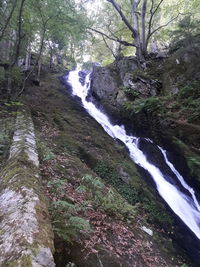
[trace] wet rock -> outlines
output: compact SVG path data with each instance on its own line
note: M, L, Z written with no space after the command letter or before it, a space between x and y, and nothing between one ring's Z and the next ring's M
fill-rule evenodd
M91 94L99 101L103 104L107 111L114 114L129 100L129 96L126 92L126 87L128 90L132 90L142 98L146 98L150 96L155 96L159 94L161 86L161 83L157 80L146 77L141 69L139 69L136 59L133 57L124 57L105 67L94 67L91 78Z
M114 98L118 91L119 83L117 77L117 73L109 68L105 67L97 67L93 69L92 77L91 90L92 94L96 96L97 98L101 100L104 99L108 99L110 100Z
M154 96L158 95L159 92L161 87L161 83L159 81L151 79L148 77L143 76L143 75L127 72L124 77L123 82L124 87L129 88L130 88L136 92L137 92L143 97Z

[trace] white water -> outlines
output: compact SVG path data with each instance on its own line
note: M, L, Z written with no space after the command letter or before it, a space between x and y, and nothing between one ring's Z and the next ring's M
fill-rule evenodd
M172 171L176 176L181 183L184 188L190 193L193 200L198 210L200 211L200 206L197 199L195 195L194 189L188 186L181 174L175 169L172 163L168 160L167 156L166 151L162 149L162 148L158 146L158 147L161 151L165 159L165 161Z
M179 190L176 186L166 181L163 175L160 170L148 161L145 155L138 147L138 138L127 134L123 125L112 125L108 117L101 111L91 102L87 101L86 99L90 85L90 80L89 73L86 77L86 81L83 87L79 81L78 69L69 73L68 81L72 86L72 94L81 98L83 106L94 119L99 123L100 123L104 130L113 138L121 140L125 144L129 151L131 159L136 163L142 167L147 170L152 177L155 182L158 191L161 196L171 208L200 240L200 211L198 202L195 197L193 189L188 186L185 182L183 178L169 161L166 156L165 151L160 148L164 156L166 163L171 169L180 181L183 186L191 193L191 197L186 195Z

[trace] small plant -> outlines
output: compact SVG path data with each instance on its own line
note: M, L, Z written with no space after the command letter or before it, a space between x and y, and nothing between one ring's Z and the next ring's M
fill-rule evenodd
M141 202L141 200L140 193L130 184L125 184L120 178L120 177L114 167L110 165L105 162L102 161L98 163L95 169L96 173L108 183L114 187L130 204L134 205L139 202Z
M125 88L124 91L128 98L133 101L134 100L139 96L139 92L136 91L132 88Z
M194 174L198 173L198 172L200 168L200 157L198 156L194 157L190 157L188 161L189 168L191 169L192 174Z
M76 238L80 236L80 234L86 235L92 232L92 230L88 221L83 218L78 216L77 214L80 210L80 208L78 205L67 202L69 201L63 200L56 200L58 201L53 201L49 208L52 220L53 227L57 234L63 239L68 242L73 242Z
M54 194L59 194L59 196L60 198L64 196L65 194L64 188L65 188L66 181L58 179L53 180L49 181L47 185L49 189L50 192Z
M4 104L6 105L4 106L11 107L15 107L24 106L24 104L18 101L12 101Z
M188 119L188 121L192 123L195 122L199 122L200 120L200 82L195 81L191 83L191 84L184 87L179 91L178 98L181 103L183 107L182 110L183 114L185 114Z
M129 114L130 117L135 114L137 114L143 112L146 114L152 114L156 113L161 114L165 112L165 110L162 102L160 98L158 97L150 97L146 99L138 99L133 102L129 102L125 103L124 107L125 111L129 112L130 116Z
M15 86L18 85L16 86L20 86L22 82L22 73L19 67L15 67L11 70L10 74L13 84L15 84Z
M156 221L162 224L166 224L170 225L172 222L170 217L166 213L164 217L163 214L163 207L151 199L146 197L146 195L142 189L140 191L136 189L133 185L123 183L114 167L110 165L105 162L99 162L97 165L95 170L100 177L106 180L106 182L112 185L117 191L127 202L135 207L133 213L137 211L137 207L138 205L142 206L144 210L149 213L149 217L150 217L152 221ZM125 208L125 204L118 202L118 201L117 197L115 199L117 206L113 205L113 209L116 213L117 208L123 210L125 215L126 211L123 207L123 204ZM108 199L100 200L102 201L101 205L107 205L106 208L109 209L110 202L110 198L112 198L112 194L111 196L107 195ZM126 206L128 211L129 207L127 206Z
M81 179L88 184L87 185L86 190L91 194L91 198L93 202L94 206L95 206L106 211L107 212L112 215L116 215L117 214L127 218L132 219L136 213L136 209L120 196L117 191L113 190L110 188L108 189L98 177L94 178L90 175L87 175Z
M50 160L55 159L56 156L55 155L47 146L44 142L42 142L39 140L38 139L37 145L39 156L39 157L41 161L46 161Z
M181 88L178 95L179 99L186 99L190 98L192 99L196 99L200 97L200 82L196 81L192 82L190 85L184 86L186 87Z

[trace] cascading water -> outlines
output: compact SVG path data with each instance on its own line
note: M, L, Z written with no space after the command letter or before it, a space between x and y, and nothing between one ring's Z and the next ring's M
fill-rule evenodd
M86 76L84 85L81 84L78 70L70 71L67 82L71 84L72 88L72 94L79 97L81 99L83 106L87 111L103 128L112 138L118 139L122 141L126 146L128 148L131 159L137 164L146 170L150 174L154 181L156 185L157 190L160 195L166 202L174 212L185 224L195 235L200 240L200 206L198 202L193 189L187 185L183 178L168 159L166 153L162 148L158 147L162 153L165 159L165 163L171 170L175 174L177 178L185 189L190 193L187 195L179 190L176 185L172 184L166 180L160 169L148 161L144 153L139 149L138 144L138 138L127 134L123 125L114 125L110 122L109 118L90 101L87 98L88 93L90 86L90 73ZM148 141L152 142L151 140Z

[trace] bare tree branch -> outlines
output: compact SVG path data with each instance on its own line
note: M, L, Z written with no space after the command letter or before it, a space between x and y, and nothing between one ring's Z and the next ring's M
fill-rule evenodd
M114 58L116 58L116 57L113 51L108 44L105 38L106 37L102 35L103 40L106 46L111 52Z
M160 0L160 1L154 10L154 0L151 0L152 5L151 3L150 16L150 18L148 24L149 24L148 28L148 32L147 36L150 36L151 35L151 31L153 26L153 20L154 16L158 10L164 0Z
M141 33L142 43L142 47L143 51L145 50L146 38L146 26L145 28L146 24L145 26L146 22L145 24L146 20L145 22L146 15L147 1L148 0L144 0L142 5L141 16Z
M18 35L17 39L16 48L15 56L13 62L11 66L13 67L16 63L19 57L20 53L21 44L22 40L25 36L26 35L22 35L22 28L23 18L22 18L24 6L26 0L21 0L20 9L19 8L18 24Z
M9 23L11 19L17 4L17 0L15 0L13 4L12 8L8 17L3 27L1 28L3 29L0 29L1 32L0 37L0 41L2 39Z
M123 44L125 46L131 46L135 47L137 46L133 43L130 43L119 39L119 38L116 37L116 38L111 37L108 35L98 30L94 29L90 27L88 29L102 35L103 36L113 41Z
M125 25L123 28L121 28L117 31L115 33L111 31L110 27L111 25L111 19L109 23L107 26L106 25L108 32L109 30L109 32L114 38L122 40L120 39L122 38L119 38L116 34L120 32L120 33L124 31L126 29Z
M154 30L152 31L148 37L148 41L152 35L156 32L162 28L166 27L167 26L173 21L178 18L180 14L179 14L173 18L165 24L158 27Z
M121 9L121 7L114 1L116 0L106 0L106 1L111 3L116 10L120 16L121 18L124 22L128 28L132 33L134 37L138 34L137 33L134 28L133 28L129 22L126 18L124 14Z
M152 14L154 17L155 14L158 10L160 6L164 0L160 0L160 1L155 9Z

